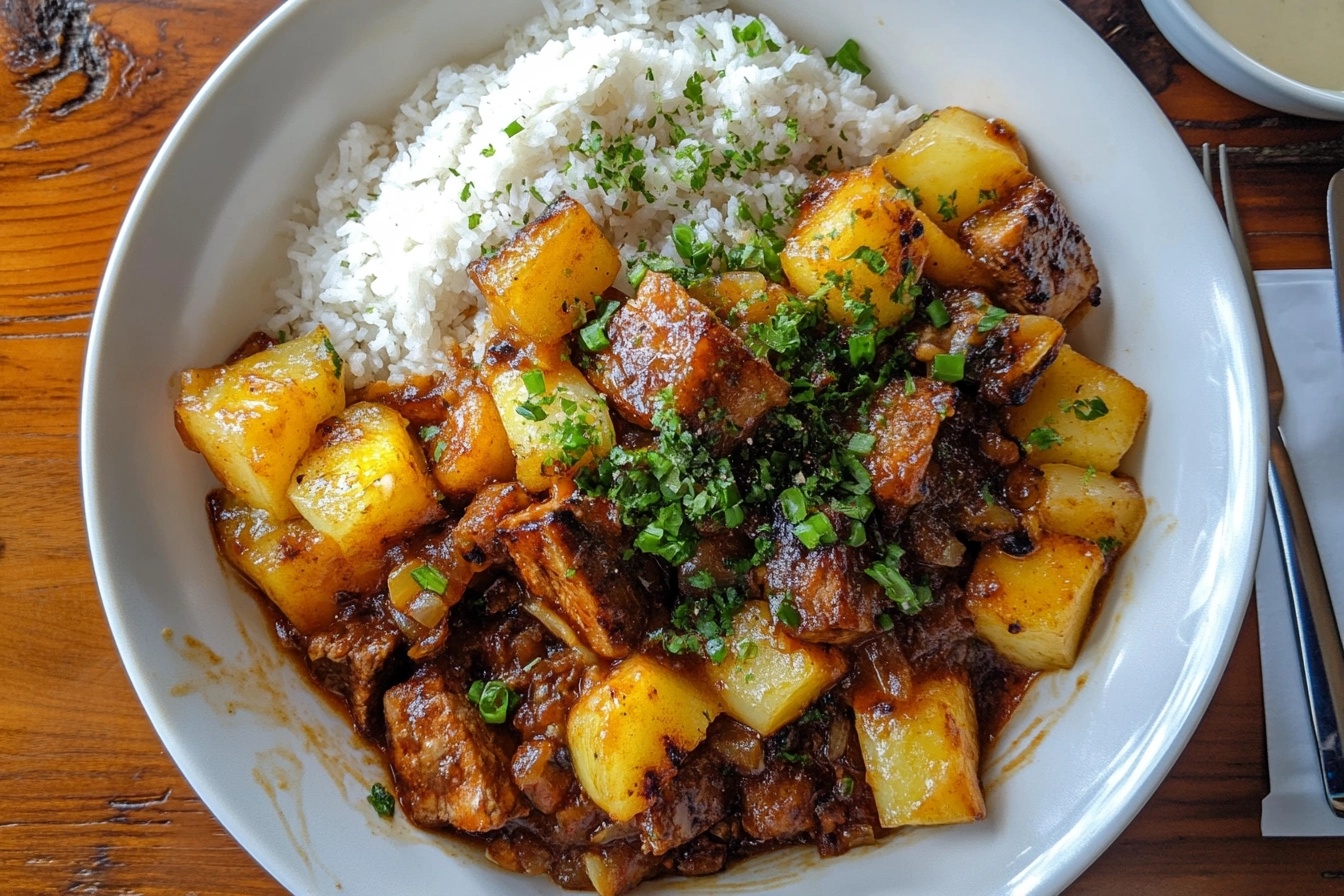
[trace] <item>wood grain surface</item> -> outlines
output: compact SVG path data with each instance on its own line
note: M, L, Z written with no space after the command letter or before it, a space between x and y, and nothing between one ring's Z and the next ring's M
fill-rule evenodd
M81 369L95 296L111 245L134 190L164 137L195 91L230 51L277 3L267 0L0 0L0 496L0 894L276 894L282 890L227 834L186 784L157 739L131 689L113 645L93 581L81 514L77 437ZM1344 894L1344 840L1264 840L1258 833L1259 803L1267 788L1255 615L1251 612L1209 713L1169 778L1121 838L1070 889L1078 894ZM1205 140L1233 145L1243 217L1257 268L1327 267L1323 196L1330 174L1344 166L1344 126L1282 115L1237 98L1211 83L1182 60L1156 31L1137 0L1068 0L1141 78L1192 148Z

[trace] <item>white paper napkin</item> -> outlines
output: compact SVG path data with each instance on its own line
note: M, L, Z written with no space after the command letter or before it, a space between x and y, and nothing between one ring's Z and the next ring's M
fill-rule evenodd
M1337 300L1330 270L1256 272L1270 333L1287 394L1281 426L1304 495L1332 595L1337 621L1344 631L1344 347L1341 342ZM1256 576L1256 588L1271 793L1262 802L1261 833L1265 836L1344 836L1344 818L1337 818L1327 805L1306 701L1284 571L1271 509L1267 514Z

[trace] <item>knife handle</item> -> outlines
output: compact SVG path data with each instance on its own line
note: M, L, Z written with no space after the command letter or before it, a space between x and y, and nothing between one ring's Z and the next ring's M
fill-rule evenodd
M1277 524L1300 651L1306 694L1316 739L1327 799L1334 814L1344 817L1344 649L1319 554L1305 506L1281 432L1277 426L1271 426L1269 493Z

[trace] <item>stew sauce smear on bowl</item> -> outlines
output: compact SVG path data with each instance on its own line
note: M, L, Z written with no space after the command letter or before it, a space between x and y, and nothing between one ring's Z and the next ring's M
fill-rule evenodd
M469 268L491 321L433 372L349 387L349 372L326 329L250 337L223 365L183 372L174 416L185 445L202 454L223 485L207 501L219 550L279 612L287 639L316 683L343 699L355 727L386 754L397 806L416 825L474 836L499 866L612 895L659 874L710 875L737 857L802 841L833 857L902 826L972 822L985 816L979 759L1037 673L1071 666L1110 567L1143 525L1144 501L1134 481L1115 472L1146 416L1143 390L1065 344L1067 332L1101 297L1087 241L1048 186L1034 175L1012 126L953 106L934 113L899 145L864 167L820 173L778 222L785 235L747 246L723 246L683 223L673 230L676 258L613 243L581 203L564 196ZM393 796L377 786L370 811L394 812Z

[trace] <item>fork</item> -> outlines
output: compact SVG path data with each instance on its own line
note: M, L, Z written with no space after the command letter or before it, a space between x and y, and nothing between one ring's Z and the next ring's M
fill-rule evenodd
M1285 393L1280 371L1271 345L1247 247L1235 203L1226 146L1218 146L1218 160L1224 216L1250 295L1264 359L1270 425L1269 492L1284 560L1303 670L1305 687L1316 740L1327 800L1335 815L1344 816L1344 649L1311 525L1280 428ZM1214 191L1214 174L1207 142L1202 147L1203 174L1207 186Z

